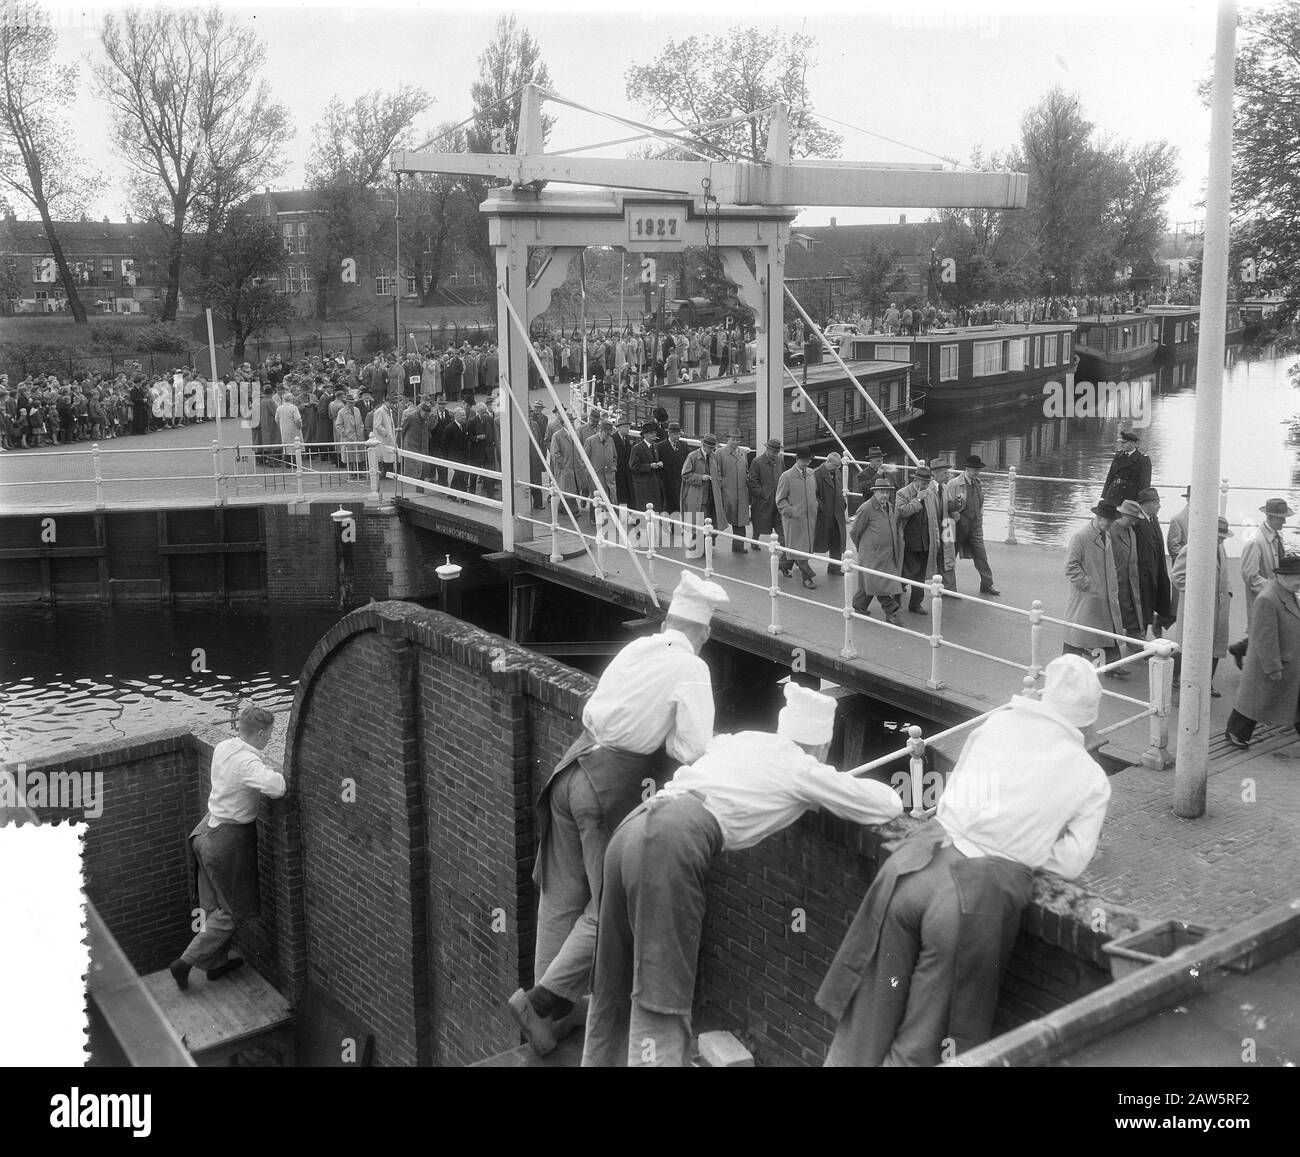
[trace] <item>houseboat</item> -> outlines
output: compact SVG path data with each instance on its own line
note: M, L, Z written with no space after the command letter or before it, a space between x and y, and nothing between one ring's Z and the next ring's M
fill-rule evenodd
M1200 310L1198 306L1180 305L1155 305L1147 307L1145 314L1155 321L1160 356L1165 359L1191 357L1196 355L1198 341Z
M1079 377L1096 381L1128 376L1147 367L1153 362L1160 347L1158 339L1160 319L1147 313L1104 314L1078 318L1072 323L1077 332L1076 349L1080 360Z
M654 387L624 407L635 426L651 417L656 406L664 408L670 421L679 422L684 436L691 439L712 432L721 439L732 429L738 429L744 446L756 446L755 375L751 373L734 379L730 376ZM803 369L791 370L816 407L846 444L877 435L885 428L878 415L836 363L823 363ZM911 391L912 367L894 360L845 360L872 400L896 428L903 428L922 415ZM783 388L783 444L788 450L799 445L821 448L835 445L835 439L788 375Z
M844 344L855 357L909 362L913 369L913 386L927 415L963 414L1018 405L1041 398L1044 384L1069 372L1074 367L1073 326L1072 322L1029 324L1004 323L937 330L908 338L877 334L847 338Z

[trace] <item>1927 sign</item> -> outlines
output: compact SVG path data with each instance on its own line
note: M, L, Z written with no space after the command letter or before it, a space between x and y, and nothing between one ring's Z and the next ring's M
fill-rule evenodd
M685 231L686 211L680 207L665 208L661 206L634 206L626 208L627 236L629 247L639 250L682 247L685 243Z

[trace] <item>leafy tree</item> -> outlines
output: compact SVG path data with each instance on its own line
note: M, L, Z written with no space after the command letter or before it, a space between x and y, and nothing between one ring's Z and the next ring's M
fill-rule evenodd
M850 263L856 289L868 314L875 315L882 313L899 292L907 287L907 276L900 263L901 255L898 250L882 246L874 242L867 242Z
M32 204L40 217L72 315L78 324L86 324L87 317L58 234L54 219L79 213L99 185L98 177L89 175L77 159L79 151L73 142L65 111L77 91L77 68L53 62L58 38L41 9L19 0L4 0L0 5L0 188Z
M214 312L228 323L234 343L233 355L236 361L244 358L246 341L277 327L283 327L294 315L294 309L287 296L278 291L278 280L284 261L279 239L274 228L265 222L248 215L233 214L215 235L213 251L197 288Z
M210 258L212 239L225 211L246 191L283 170L282 145L293 134L286 109L272 101L268 84L256 77L266 60L266 50L251 27L238 27L215 5L205 11L179 8L129 9L120 17L108 14L100 37L106 58L97 71L98 84L113 119L115 144L131 170L134 198L145 216L168 229L167 292L161 319L175 319L188 230L202 217L205 225L204 261Z
M316 290L316 318L326 321L331 303L341 289L341 262L350 256L360 262L362 254L392 251L394 202L385 178L390 153L410 144L413 124L432 105L432 98L421 88L403 85L395 92L372 91L347 104L336 96L328 105L323 120L313 127L314 150L308 169L309 184L318 191L319 219L313 224L309 247Z
M791 106L790 129L792 155L829 158L837 155L843 138L821 125L809 112L797 111L813 104L807 78L816 39L803 34L784 35L776 31L765 33L750 25L725 36L694 37L670 41L652 63L630 67L625 75L627 97L642 107L650 121L667 122L711 156L763 161L770 118L762 114L724 127L694 128L697 124L753 113L760 114L778 100Z
M540 46L527 29L519 26L513 13L499 17L492 40L478 58L479 75L470 88L475 118L465 132L463 145L469 152L516 152L523 85L533 83L547 89L551 83L549 71L541 56ZM477 210L497 181L465 175L459 184L473 212L467 219L462 241L471 256L479 262L489 279L495 281L495 259L488 237L487 221ZM549 138L554 118L543 113L541 118L543 143Z

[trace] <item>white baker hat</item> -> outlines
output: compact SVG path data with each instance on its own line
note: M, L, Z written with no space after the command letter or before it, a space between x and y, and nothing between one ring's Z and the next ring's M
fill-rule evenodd
M815 746L830 742L833 732L836 707L836 700L791 682L786 684L784 690L786 706L781 709L778 719L777 733L798 743Z
M721 586L714 582L701 580L692 571L683 571L672 597L668 613L672 617L704 625L709 624L716 607L729 602L729 597Z
M1047 665L1041 701L1073 725L1081 729L1097 721L1102 691L1095 667L1080 656L1071 654L1058 657Z

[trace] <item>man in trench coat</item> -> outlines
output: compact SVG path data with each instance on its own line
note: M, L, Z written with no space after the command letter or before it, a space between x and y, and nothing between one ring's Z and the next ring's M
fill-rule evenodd
M1228 653L1229 618L1232 594L1230 589L1226 554L1223 544L1225 539L1233 537L1226 518L1219 516L1218 530L1215 625L1212 648L1211 683L1220 660ZM1185 591L1188 547L1183 547L1171 572L1171 584L1180 593ZM1181 647L1185 617L1180 615L1167 637ZM1176 687L1181 676L1181 651L1175 658L1174 678ZM1222 694L1211 686L1210 693L1212 698L1220 698Z
M872 497L860 506L849 529L849 536L857 553L857 561L862 567L896 576L901 576L904 550L902 525L906 520L921 509L920 499L914 498L905 503L894 503L894 488L886 477L877 477L871 486ZM903 583L878 575L858 573L859 591L853 596L853 607L859 614L868 615L872 597L879 600L887 622L901 626L898 614Z
M1163 628L1172 624L1173 616L1170 595L1171 587L1169 579L1164 537L1159 523L1160 497L1155 488L1147 488L1141 491L1137 500L1143 512L1143 517L1135 522L1134 529L1137 541L1140 591L1143 619L1152 625L1154 636L1160 638Z
M842 457L833 451L813 473L816 480L818 509L813 546L817 553L826 553L829 557L828 576L843 575L842 558L846 549L847 535L846 502L842 486Z
M775 499L777 483L785 468L780 439L773 437L767 440L763 452L757 454L749 467L747 480L754 537L766 540L771 533L778 533L778 541L782 541L782 532ZM752 549L757 550L761 549L756 543Z
M740 431L733 429L728 433L726 445L719 451L724 517L733 534L732 553L746 553L746 547L744 540L750 518L750 504L747 479L747 458L740 446Z
M1093 520L1073 534L1067 549L1065 574L1070 586L1069 597L1064 618L1074 625L1066 629L1063 653L1089 657L1092 651L1102 649L1107 665L1120 660L1119 644L1113 639L1084 629L1090 627L1116 634L1123 634L1123 618L1119 602L1117 573L1109 540L1109 531L1120 514L1114 503L1103 500L1092 508ZM1127 670L1121 668L1107 673L1110 678L1123 679L1131 677Z
M716 436L707 432L701 439L701 445L687 455L681 471L681 500L683 521L702 529L705 519L710 519L716 532L725 511L725 507L721 485L721 463L717 448Z
M810 466L812 454L808 447L799 447L795 454L795 464L779 477L775 498L784 533L783 543L786 547L809 553L813 552L813 532L818 512L817 483ZM789 577L797 564L802 576L803 586L809 589L815 589L814 572L809 561L801 556L792 558L783 553L779 566L782 575Z
M1244 658L1243 673L1233 710L1227 722L1225 737L1235 748L1247 748L1257 723L1295 728L1300 736L1300 607L1297 603L1297 593L1300 589L1300 556L1286 555L1274 566L1274 576L1257 596L1249 626L1249 644Z
M902 577L926 583L937 574L942 574L946 589L956 589L952 570L945 567L945 546L942 536L942 524L945 514L942 487L932 484L933 472L929 466L921 465L914 472L914 480L898 491L897 500L900 505L920 502L920 508L903 523L904 548ZM918 585L907 588L908 611L923 614L922 604L926 590Z

